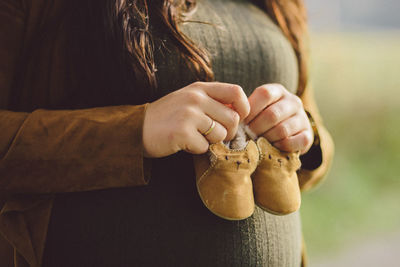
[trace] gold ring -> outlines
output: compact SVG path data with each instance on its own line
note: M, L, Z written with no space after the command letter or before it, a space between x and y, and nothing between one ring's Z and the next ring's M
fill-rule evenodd
M211 132L214 128L216 124L214 120L212 120L211 126L209 128L206 132L202 133L204 136L208 135L210 132L211 134Z

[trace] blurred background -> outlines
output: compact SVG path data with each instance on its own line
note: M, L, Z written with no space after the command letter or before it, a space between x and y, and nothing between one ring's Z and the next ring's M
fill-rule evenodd
M302 215L305 238L311 267L352 266L400 266L400 95L400 0L305 0L308 6L311 38L311 79L319 106L327 128L333 136L336 146L335 158L329 174L325 181L316 189L303 195Z

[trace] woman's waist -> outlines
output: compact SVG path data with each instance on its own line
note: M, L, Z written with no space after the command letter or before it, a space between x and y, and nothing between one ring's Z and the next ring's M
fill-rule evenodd
M185 190L163 189L151 185L143 187L107 190L57 197L54 206L49 228L46 248L48 256L60 255L66 251L78 261L99 257L106 263L111 261L110 257L117 259L125 257L129 263L146 261L146 266L158 266L151 257L158 257L160 261L168 262L167 266L184 266L180 263L190 263L190 257L205 266L211 266L209 263L222 261L221 266L261 266L257 263L266 261L270 257L277 257L281 254L300 253L301 237L300 222L298 213L285 216L270 215L258 207L250 218L240 221L230 221L219 218L206 209L198 196L196 188L194 184ZM79 254L85 251L84 256Z
M55 200L52 216L50 222L45 257L48 262L63 258L63 251L69 251L70 259L65 259L66 263L80 262L100 257L104 265L95 266L110 266L112 259L123 259L130 264L134 262L146 262L142 265L161 266L157 260L168 262L169 266L183 266L183 263L197 262L202 266L209 266L213 262L213 266L260 266L260 262L270 261L269 257L278 257L280 253L300 253L301 235L299 213L286 216L274 216L258 208L250 218L240 221L230 221L222 219L211 213L203 204L197 191L192 159L192 155L182 152L169 157L152 160L152 176L149 185L138 187L124 188L58 195ZM114 262L111 266L121 266ZM89 266L94 262L84 263Z

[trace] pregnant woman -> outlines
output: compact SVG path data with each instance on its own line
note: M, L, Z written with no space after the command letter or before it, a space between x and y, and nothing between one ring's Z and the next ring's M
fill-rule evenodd
M329 167L333 152L333 146L330 136L323 126L307 80L305 33L305 12L302 0L174 0L0 0L0 266L280 266L284 267L305 265L299 212L281 216L273 215L257 207L248 219L234 221L222 219L209 211L203 204L197 191L193 157L207 152L209 145L234 139L240 123L246 124L255 135L264 137L276 148L285 152L300 152L301 167L297 172L301 191L309 189L319 182Z

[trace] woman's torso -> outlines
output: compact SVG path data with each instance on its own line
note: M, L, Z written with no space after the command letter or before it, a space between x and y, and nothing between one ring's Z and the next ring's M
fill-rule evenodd
M227 221L215 216L204 207L196 190L192 156L182 151L171 156L152 160L152 177L149 186L59 195L56 198L50 223L44 259L44 266L286 266L300 266L301 242L301 226L298 212L285 216L273 216L257 208L250 218L240 221ZM186 23L183 27L183 31L210 52L216 81L240 84L248 96L258 85L275 82L284 84L293 93L297 86L298 73L296 57L289 43L278 28L263 11L247 0L198 0L198 8L191 19L209 22L215 25L195 23ZM185 63L172 51L156 49L159 88L153 100L180 88L194 81Z

